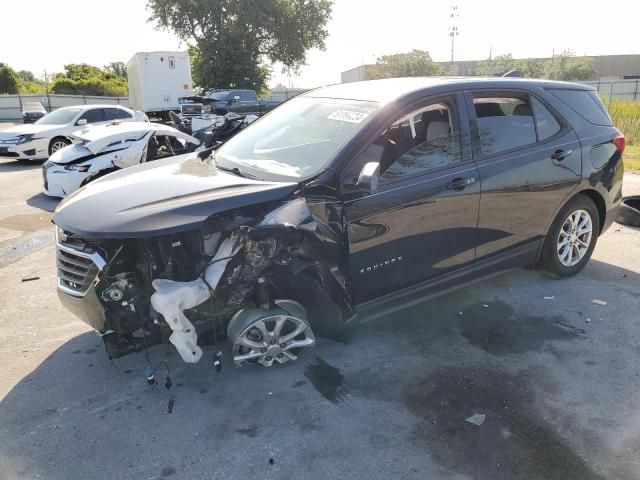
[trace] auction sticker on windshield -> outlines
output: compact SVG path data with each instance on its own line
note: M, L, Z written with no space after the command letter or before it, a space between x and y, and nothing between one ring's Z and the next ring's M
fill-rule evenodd
M353 123L360 123L370 114L363 112L352 111L346 110L337 110L327 117L330 119L342 121Z

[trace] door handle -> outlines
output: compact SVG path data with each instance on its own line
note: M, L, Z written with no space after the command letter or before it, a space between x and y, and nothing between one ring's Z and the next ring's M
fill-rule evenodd
M476 179L475 177L468 177L464 178L455 178L447 185L447 189L458 191L462 191L469 185L475 183Z
M557 150L551 155L551 159L560 161L564 160L564 158L572 154L572 150Z

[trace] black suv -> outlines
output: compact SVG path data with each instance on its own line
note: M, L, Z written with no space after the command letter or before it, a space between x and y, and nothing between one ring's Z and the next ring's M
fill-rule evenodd
M377 315L505 269L536 264L558 276L574 275L588 262L599 235L608 227L621 200L624 140L592 88L577 84L516 79L410 78L343 84L314 90L288 101L218 148L133 167L104 177L73 194L57 208L58 290L64 304L101 333L110 357L117 357L169 339L186 362L197 362L203 353L199 346L229 338L235 365L284 363L296 359L300 350L315 344L315 334L347 339L359 317Z

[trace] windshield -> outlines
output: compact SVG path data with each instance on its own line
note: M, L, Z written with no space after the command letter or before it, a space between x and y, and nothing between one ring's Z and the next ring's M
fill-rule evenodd
M215 101L219 101L226 100L229 94L229 91L219 91L213 93L210 98Z
M322 169L353 136L368 122L380 105L371 102L309 97L298 97L281 105L266 116L226 142L215 154L215 162L231 161L240 168L244 165L254 169L295 178L307 178L319 173Z
M82 110L80 109L61 109L52 112L44 116L36 122L36 124L53 125L63 125L67 124L72 121L75 116Z

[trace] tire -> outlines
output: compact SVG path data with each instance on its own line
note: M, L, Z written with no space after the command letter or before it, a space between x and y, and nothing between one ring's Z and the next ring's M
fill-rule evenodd
M71 144L71 142L67 139L63 137L54 137L56 138L52 139L49 145L48 152L50 157L54 152Z
M561 209L548 232L544 243L540 261L540 266L549 273L558 277L565 277L574 275L581 271L589 260L595 247L599 233L600 220L598 211L594 202L586 196L579 194L574 197ZM590 224L591 231L587 231Z
M640 196L632 196L628 197L624 197L616 215L615 221L621 224L634 227L640 227Z

